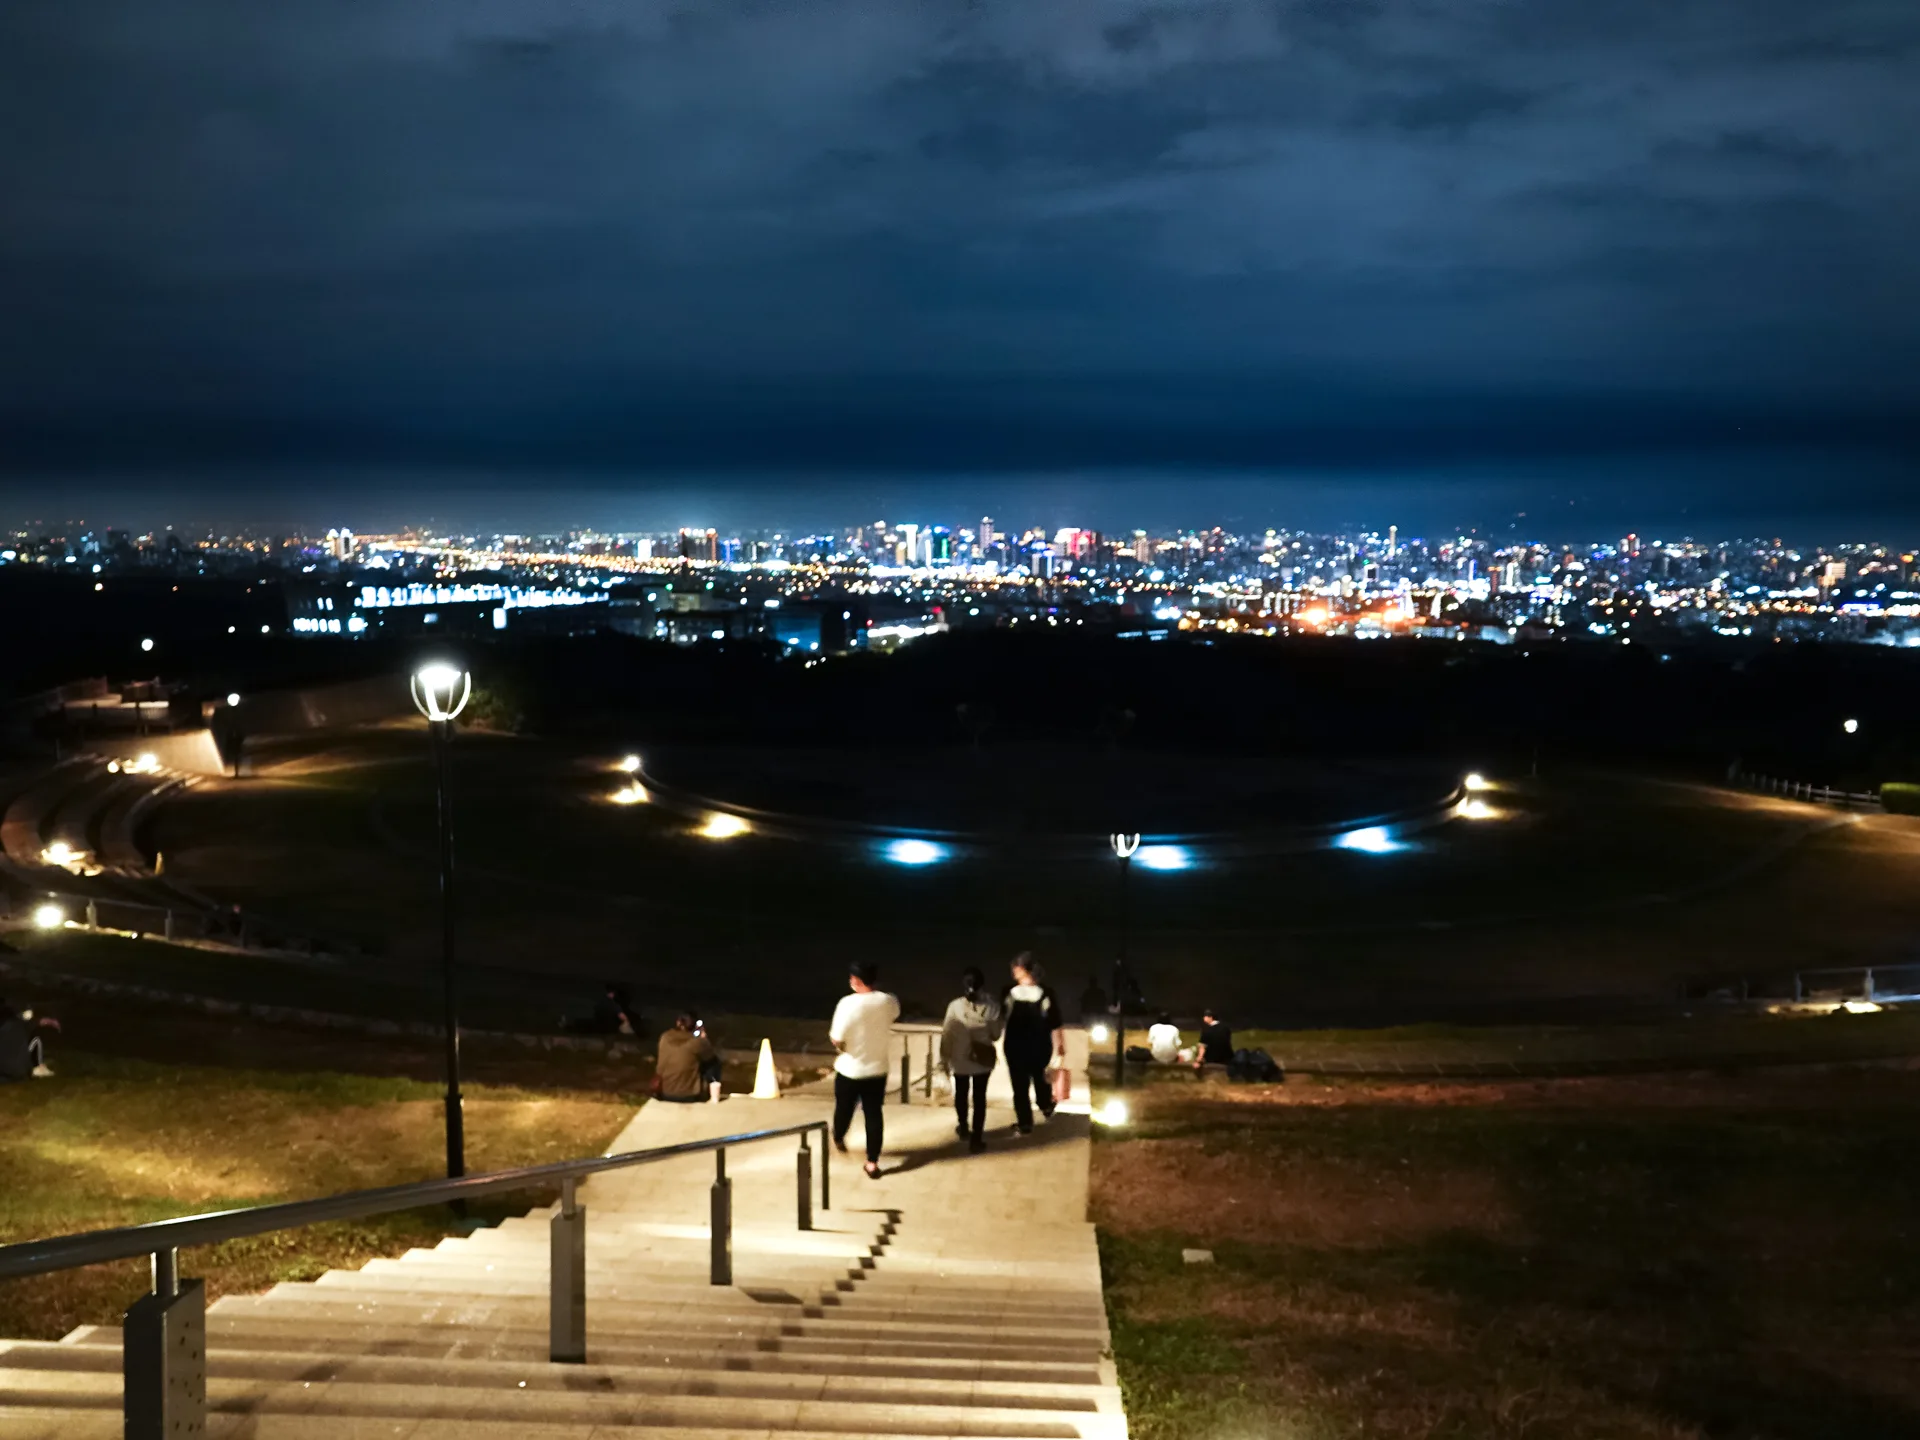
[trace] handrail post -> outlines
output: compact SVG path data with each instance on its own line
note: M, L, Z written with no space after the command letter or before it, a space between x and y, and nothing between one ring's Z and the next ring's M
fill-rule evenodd
M726 1174L726 1150L723 1145L715 1150L716 1176L711 1189L710 1220L711 1243L710 1284L718 1286L732 1285L731 1252L731 1183Z
M802 1130L799 1139L796 1162L797 1228L802 1231L812 1230L812 1194L810 1133Z
M205 1308L203 1283L197 1279L179 1280L176 1249L165 1249L152 1253L153 1291L130 1306L123 1324L123 1399L124 1433L128 1440L158 1440L206 1434Z
M930 1032L927 1037L927 1059L923 1095L930 1100L933 1094L933 1087L935 1056L934 1035Z
M831 1150L828 1125L823 1121L819 1126L821 1139L820 1148L821 1170L821 1210L830 1210L830 1156Z
M585 1261L586 1211L576 1200L576 1179L568 1178L562 1180L561 1204L550 1223L550 1362L584 1364L586 1359L586 1283Z
M911 1068L910 1045L903 1034L900 1086L900 1101L903 1105L911 1103Z

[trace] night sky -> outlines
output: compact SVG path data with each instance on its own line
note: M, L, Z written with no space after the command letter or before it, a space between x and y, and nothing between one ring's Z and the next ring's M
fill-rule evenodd
M1478 523L1566 534L1597 525L1920 526L1920 7L1911 0L1161 0L183 0L0 5L0 509L375 523L425 515L497 524L821 523L978 512L1099 523Z

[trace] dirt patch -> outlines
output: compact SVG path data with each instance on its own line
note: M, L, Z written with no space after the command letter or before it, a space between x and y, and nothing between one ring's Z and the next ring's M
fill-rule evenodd
M1215 1152L1200 1140L1159 1140L1095 1149L1092 1180L1096 1223L1119 1234L1174 1230L1216 1239L1330 1245L1378 1244L1461 1230L1493 1235L1515 1224L1500 1184L1488 1175L1426 1168L1402 1175L1362 1165L1319 1159L1281 1160L1276 1169L1273 1155Z

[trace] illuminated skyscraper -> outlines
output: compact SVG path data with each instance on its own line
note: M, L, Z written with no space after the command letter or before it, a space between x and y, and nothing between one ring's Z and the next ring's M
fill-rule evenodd
M715 562L720 558L717 531L713 529L701 530L682 528L679 533L680 556L684 559Z

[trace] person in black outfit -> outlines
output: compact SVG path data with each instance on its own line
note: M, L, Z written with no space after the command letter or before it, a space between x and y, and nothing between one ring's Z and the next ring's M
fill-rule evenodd
M1196 1069L1204 1065L1215 1065L1226 1066L1232 1063L1233 1057L1232 1035L1229 1027L1220 1021L1216 1013L1211 1009L1203 1011L1198 1050L1195 1061Z
M1042 1115L1050 1120L1054 1110L1053 1092L1047 1074L1049 1065L1064 1062L1064 1019L1056 993L1046 984L1040 965L1024 952L1011 963L1012 984L1003 994L1001 1008L1004 1026L1004 1048L1013 1087L1016 1122L1019 1133L1031 1133L1033 1126L1032 1102L1037 1099Z

